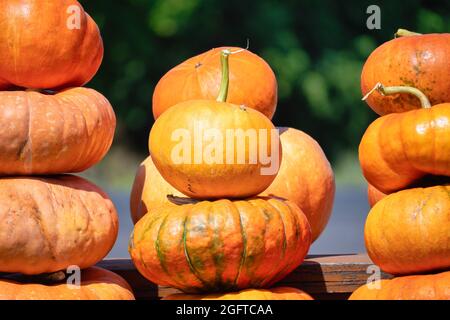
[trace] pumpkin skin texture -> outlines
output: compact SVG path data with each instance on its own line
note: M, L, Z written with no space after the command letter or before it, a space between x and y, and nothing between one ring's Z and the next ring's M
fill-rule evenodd
M400 277L388 280L382 280L378 283L371 284L380 286L380 289L371 289L366 285L359 288L350 296L349 300L450 300L450 271L441 273L426 275L417 275Z
M313 241L316 240L325 228L331 215L334 200L335 190L335 185L334 174L330 164L320 146L315 140L305 133L299 130L291 128L280 128L280 138L282 146L282 160L279 172L277 176L270 186L261 195L263 196L272 195L283 198L295 203L305 214L311 226Z
M221 72L220 55L223 49L228 49L234 52L243 49L234 47L223 47L212 49L204 53L191 58L172 69L161 78L156 87L153 96L153 114L156 119L169 108L182 102L201 99L214 100L217 96L221 82ZM247 50L234 54L230 59L230 87L227 101L234 104L241 105L258 110L271 119L275 113L277 101L277 83L275 75L269 65L261 58Z
M450 103L436 105L428 109L413 110L408 112L386 115L375 120L368 128L363 137L359 147L359 158L363 173L367 181L382 192L389 193L406 188L427 175L450 176Z
M2 21L2 28L0 35L0 90L6 90L17 87L40 89L52 89L83 86L95 75L102 61L103 55L103 43L98 27L77 1L73 0L45 1L37 0L12 0L0 2L0 21ZM73 28L74 24L79 16L80 28Z
M378 202L387 196L388 195L384 193L377 189L373 186L369 184L368 187L368 201L371 208Z
M162 300L314 300L311 296L304 292L296 288L284 287L275 288L266 290L262 289L248 289L237 292L219 294L201 295L178 294L174 294L166 297Z
M131 237L129 251L135 265L141 274L151 281L160 285L167 285L189 293L238 291L243 289L269 287L286 276L303 262L311 243L311 231L306 217L295 204L273 198L254 198L256 199L232 201L223 199L213 202L205 201L194 204L162 207L151 211L138 222Z
M26 283L21 283L14 281L0 279L0 300L134 300L134 296L132 290L127 282L120 276L110 271L96 267L92 267L81 271L81 280L79 288L70 288L65 282L50 285Z
M133 185L130 198L130 207L131 217L134 224L138 221L149 211L153 208L157 208L164 205L176 205L169 201L167 197L169 194L177 197L186 197L168 183L167 183L156 168L150 156L145 160L143 161L137 171Z
M0 92L0 175L35 175L80 172L89 168L101 160L110 148L114 135L116 120L113 109L105 97L94 90L85 88L73 88L52 95L29 91L8 91Z
M106 194L97 187L86 180L75 176L66 175L55 177L41 178L21 177L0 179L0 272L19 273L31 275L54 272L64 270L71 265L76 265L83 269L94 265L106 256L114 244L118 231L118 217L113 204Z
M263 149L259 143L260 140L265 138L267 142L267 150L263 151L269 157L278 158L281 162L281 144L277 133L276 138L276 145L272 144L271 133L275 128L269 119L256 110L223 102L203 100L194 100L179 104L169 109L157 119L151 131L149 141L149 148L154 164L165 180L182 193L192 198L201 199L236 198L244 198L256 195L265 190L273 181L278 173L279 165L275 167L272 174L261 174L262 169L269 166L263 165L259 156L255 164L250 163L253 149L250 147L240 148L238 136L232 138L234 142L234 150L229 150L225 144L228 130L247 132L248 129L255 133L258 150ZM202 156L213 143L214 139L203 143L203 147L195 143L200 132L199 128L203 128L203 132L213 129L223 137L219 144L223 147L222 155L219 153L219 163L212 157L212 162L208 163L205 158L196 163L195 154ZM188 149L191 153L187 161L173 159L173 152L181 157L187 155L185 151L175 152L176 148L184 142L189 141ZM183 129L191 140L175 138L174 134ZM227 154L231 151L233 156L233 163L227 162ZM238 154L244 154L244 163L238 163Z
M367 251L373 262L386 272L397 275L414 274L446 269L450 268L450 185L425 188L417 188L406 190L391 194L376 204L371 210L368 216L365 227L365 239Z
M361 78L361 89L364 96L379 82L387 86L409 86L416 87L427 95L433 105L450 101L450 65L447 60L450 55L450 34L431 34L400 37L385 43L372 52L363 68ZM420 103L412 96L403 93L384 98L380 93L374 93L366 100L370 107L380 115L407 111L420 108Z

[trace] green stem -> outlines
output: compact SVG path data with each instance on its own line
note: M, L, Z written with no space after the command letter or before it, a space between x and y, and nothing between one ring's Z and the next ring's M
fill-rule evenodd
M384 87L381 83L377 83L375 87L367 93L363 100L365 100L375 91L376 91L385 96L397 94L402 93L410 94L416 96L420 101L422 108L431 108L431 104L429 100L425 94L417 88L405 86L396 86Z
M232 53L231 51L226 49L221 52L221 60L222 74L221 85L219 93L217 100L219 102L226 102L228 94L229 82L229 57Z
M402 28L398 29L396 33L395 34L395 38L401 37L412 36L422 35L423 34L414 32L404 29L400 29Z

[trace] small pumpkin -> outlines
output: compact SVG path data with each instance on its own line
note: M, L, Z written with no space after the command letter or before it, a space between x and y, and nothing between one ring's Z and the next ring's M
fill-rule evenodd
M153 114L156 119L169 108L182 102L201 99L212 100L218 95L222 76L219 56L223 50L240 51L230 60L230 89L228 100L231 104L241 105L258 110L271 119L274 115L277 103L277 82L274 73L270 67L263 59L247 50L233 47L222 47L213 49L189 59L172 69L161 78L156 87L153 96Z
M130 210L133 223L137 223L146 213L152 209L165 205L175 205L168 198L168 196L184 197L184 195L167 183L156 168L152 160L151 156L148 156L141 164L137 171L133 185L130 198Z
M286 276L303 262L311 243L311 230L306 217L295 204L273 198L253 198L255 199L230 201L225 199L212 202L206 201L162 207L150 210L135 226L130 242L129 252L136 267L141 274L152 282L173 287L188 293L239 291L243 289L269 287Z
M368 192L368 201L371 208L378 202L387 196L388 195L384 193L377 189L373 186L369 184L368 187L367 194Z
M149 139L149 150L155 165L165 180L182 193L192 198L203 199L232 198L244 198L256 195L263 191L270 185L277 175L281 158L281 148L278 133L270 120L261 113L253 109L225 102L228 90L228 58L232 53L228 51L223 51L222 60L224 78L218 100L194 100L181 103L169 109L157 119L151 131ZM263 157L268 160L265 165Z
M432 107L426 96L415 88L405 87L384 87L380 84L375 88L384 94L389 95L398 92L408 92L420 98L423 108L402 113L390 114L379 118L370 125L364 135L359 147L359 157L363 173L368 182L385 194L404 189L428 175L443 176L450 176L450 103L439 104Z
M23 283L4 279L0 279L0 300L134 300L134 296L132 290L127 282L120 276L110 271L96 267L92 267L81 271L81 281L79 287L74 287L68 286L66 282L62 282L54 284L47 285L36 283Z
M19 273L34 275L44 273L50 273L66 269L69 265L76 265L83 269L95 264L105 257L113 246L118 232L118 217L113 203L103 191L83 178L68 175L42 178L34 177L13 177L0 179L0 272Z
M361 78L361 88L364 96L379 82L389 86L409 86L416 87L427 95L433 105L450 101L450 65L447 60L450 55L450 33L421 35L404 30L400 30L396 33L399 37L383 44L370 55L363 68ZM367 98L367 102L374 111L380 115L391 113L402 112L421 108L420 103L413 97L407 94L399 92L391 97L384 98L382 94L376 93Z
M349 300L450 300L450 271L440 273L427 275L416 275L400 277L388 280L380 280L369 285L365 285L359 288L350 296Z
M386 272L398 275L413 274L450 269L450 185L424 188L416 188L400 191L387 196L376 204L371 210L368 216L365 227L365 239L367 251L373 262Z
M314 300L312 297L303 291L295 288L285 287L276 287L278 288L266 289L249 289L243 290L239 292L225 293L202 295L179 294L175 294L167 296L162 300Z
M270 186L261 195L273 195L287 199L296 204L304 213L308 219L312 229L312 235L313 241L316 240L325 228L331 215L335 192L335 185L334 174L330 164L319 144L311 137L305 133L299 130L291 128L280 128L280 137L282 148L282 162L277 176Z
M2 24L0 35L0 91L18 87L41 89L52 89L82 86L92 79L98 70L103 58L103 42L98 28L95 22L83 9L77 0L44 1L38 0L9 0L0 2L0 20Z
M94 90L85 88L73 88L52 94L29 91L4 91L0 93L0 175L34 175L79 172L86 170L101 160L110 148L114 135L116 120L113 109L105 97Z

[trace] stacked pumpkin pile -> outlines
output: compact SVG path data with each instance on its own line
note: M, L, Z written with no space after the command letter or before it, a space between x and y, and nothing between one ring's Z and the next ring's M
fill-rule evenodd
M450 122L450 34L438 34L422 35L400 30L397 39L387 42L375 50L368 59L362 73L362 92L366 94L368 105L381 116L370 125L362 139L359 150L362 170L369 184L369 197L373 207L368 216L365 228L365 236L367 251L372 260L384 271L399 276L391 280L384 280L364 286L353 294L352 299L450 299Z
M156 120L149 137L150 157L139 167L131 197L131 210L135 228L130 241L130 254L138 270L148 279L160 285L171 286L191 295L174 296L169 299L306 299L308 295L292 288L261 290L272 286L302 263L313 240L317 238L325 227L331 213L335 188L333 172L320 146L307 134L291 128L281 128L278 136L271 121L277 102L277 83L274 73L264 60L246 49L236 48L217 48L187 60L167 73L158 83L153 96L153 110ZM255 156L254 152L267 155L273 162L248 161ZM231 140L223 140L231 130L232 134L240 131L249 134L244 142L238 139L239 134L231 135ZM198 133L206 132L204 140L199 142ZM215 295L200 296L196 293L215 293ZM255 145L249 139L252 134Z
M76 0L39 1L35 0L16 1L2 1L0 5L0 53L0 138L0 273L0 299L133 299L133 295L127 283L117 275L93 266L109 252L115 241L118 230L118 217L112 202L104 192L91 183L79 177L60 174L84 171L102 159L112 143L116 121L112 107L102 95L94 90L80 87L94 76L102 61L103 46L98 27ZM77 280L81 281L81 287L69 287L64 279L66 271L72 275L70 284L77 285ZM81 267L81 279L75 271Z

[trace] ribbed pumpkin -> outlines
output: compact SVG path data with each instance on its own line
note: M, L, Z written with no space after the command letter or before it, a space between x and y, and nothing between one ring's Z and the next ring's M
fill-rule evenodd
M381 280L377 283L372 283L371 286L379 286L379 289L365 285L359 288L350 296L349 300L450 300L450 271L441 273L426 275L419 275L400 277L389 280Z
M71 265L76 265L82 268L90 267L105 257L112 247L116 239L118 231L118 219L116 211L112 202L98 187L81 178L74 176L65 175L56 177L38 178L27 177L19 178L0 178L0 272L20 273L33 275L44 273L50 273L65 269Z
M380 85L376 88L386 94L402 91L412 93L422 99L423 108L402 113L391 114L378 118L369 126L362 139L359 149L359 157L364 176L371 185L385 193L390 193L407 187L428 175L450 176L450 103L439 104L432 107L425 96L414 88L400 87L385 88Z
M325 228L331 214L332 210L335 192L335 183L333 171L329 162L319 144L311 137L305 133L299 130L291 128L280 128L280 138L282 146L282 160L279 172L272 184L260 195L273 195L287 199L299 206L306 216L311 226L313 241L316 240Z
M232 52L224 51L222 55L223 74L224 78L218 100L195 100L184 102L170 108L157 119L150 133L149 144L150 153L155 165L165 180L182 193L192 198L203 199L234 198L244 198L254 196L265 190L274 180L278 171L281 158L281 147L278 133L270 120L261 113L253 109L225 102L228 90L228 59ZM265 157L269 160L267 164L264 163Z
M212 100L217 97L221 83L221 71L220 58L221 52L225 49L232 51L241 51L230 58L230 90L228 98L228 102L238 105L242 105L258 110L271 119L275 112L277 101L277 81L271 68L263 59L247 50L233 47L222 47L213 49L189 59L175 67L162 77L156 86L153 96L153 114L156 119L169 108L179 103L191 100L203 99Z
M151 210L136 225L130 240L129 252L135 265L141 274L152 282L177 288L188 293L239 291L248 288L261 288L268 287L283 278L301 264L306 255L311 243L311 233L309 223L302 212L295 204L272 198L254 198L256 199L232 201L223 199L213 202L206 201L175 206L166 206Z
M377 189L373 186L369 184L368 187L367 194L368 192L368 201L371 208L378 202L387 196L388 195L384 193Z
M4 279L0 279L0 300L134 300L134 296L132 290L127 282L123 278L116 274L107 270L96 267L92 267L81 272L81 280L80 287L76 288L68 286L66 282L48 285L33 283L23 283Z
M377 203L371 210L366 221L365 232L365 239L367 251L372 261L384 271L393 274L412 274L450 269L450 185L425 188L416 188L397 192L389 195Z
M450 33L421 35L403 30L399 30L398 34L400 37L385 43L376 49L369 57L364 65L361 77L361 87L363 95L366 95L379 81L388 86L410 86L415 87L424 92L430 99L433 105L450 101L450 65L448 59L450 55ZM402 112L420 108L420 103L412 96L402 93L386 98L376 92L367 99L369 106L380 115L396 112Z
M277 287L279 288L267 289L269 290L261 289L248 289L238 292L218 294L200 295L180 294L176 294L165 297L163 300L314 300L311 296L304 292L300 290L295 288L285 287Z
M133 185L130 198L130 207L131 217L134 223L138 221L149 211L164 205L176 205L168 199L168 196L184 197L185 196L166 182L154 165L154 164L150 155L146 160L143 161L137 171Z
M0 175L27 175L64 173L84 171L101 160L110 148L113 138L116 124L116 120L113 109L105 97L94 90L85 88L73 88L53 94L48 94L31 91L8 91L0 92Z
M0 2L0 19L1 23L0 42L0 91L16 87L20 87L40 89L51 89L81 86L88 82L96 73L101 63L103 56L103 45L99 30L96 24L76 0L43 1L39 0L9 0Z

